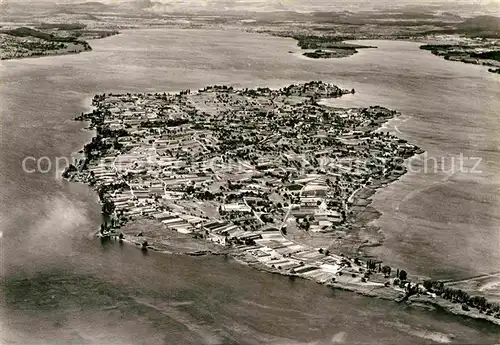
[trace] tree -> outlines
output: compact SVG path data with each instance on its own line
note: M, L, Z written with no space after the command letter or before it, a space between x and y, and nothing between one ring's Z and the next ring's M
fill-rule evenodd
M107 199L104 199L102 203L102 213L106 220L114 211L115 209L114 203L111 201Z
M388 275L389 277L391 272L391 267L387 265L386 265L382 267L381 271L387 279Z
M399 273L399 276L400 280L404 281L407 280L407 272L405 270L401 270Z

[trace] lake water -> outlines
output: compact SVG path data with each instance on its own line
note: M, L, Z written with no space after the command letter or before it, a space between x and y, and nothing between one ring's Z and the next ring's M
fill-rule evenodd
M174 91L189 88L195 89L211 84L231 84L236 87L281 86L300 81L325 80L357 92L334 101L339 106L381 105L400 110L404 115L388 124L388 128L428 151L429 158L469 156L464 165L472 169L476 156L482 160L474 172L442 171L428 164L426 172L414 161L414 171L375 195L375 207L384 213L378 222L388 240L373 252L394 266L440 278L459 278L498 270L500 260L499 207L500 165L499 77L478 66L448 62L419 49L416 43L376 41L377 49L364 50L354 56L337 60L310 60L302 57L293 40L253 34L207 30L158 30L129 30L118 36L92 42L94 51L75 55L2 62L0 93L1 128L0 173L2 274L0 343L174 344L263 343L285 344L474 342L487 344L498 340L499 330L487 323L329 289L314 283L259 272L222 257L198 258L142 252L116 243L102 245L92 237L101 217L94 193L85 186L60 180L53 165L48 173L24 173L21 162L27 157L46 157L53 162L78 150L90 136L73 117L86 110L94 93L112 92Z

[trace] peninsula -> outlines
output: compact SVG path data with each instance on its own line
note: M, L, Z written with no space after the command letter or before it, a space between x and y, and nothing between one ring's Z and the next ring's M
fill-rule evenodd
M34 28L24 26L0 30L0 59L4 60L31 57L53 55L76 54L85 51L93 50L86 40L93 39L98 39L118 34L118 32L113 30L96 30L86 29L86 26L82 24L42 24Z
M408 301L435 305L456 313L484 319L500 324L500 307L480 296L469 296L466 292L448 287L442 282L412 276L401 268L392 268L378 260L362 257L360 247L367 245L365 233L371 231L367 222L373 219L369 197L377 189L405 174L404 160L423 151L414 145L380 130L381 125L399 113L379 106L345 109L323 105L320 100L355 92L319 80L280 88L235 89L230 86L209 86L196 91L187 90L175 93L115 94L96 95L93 100L94 110L76 119L89 122L96 135L83 149L84 158L67 168L63 176L69 180L87 183L97 191L101 203L103 220L99 234L103 239L113 238L134 243L143 250L165 250L167 233L181 233L195 241L210 243L217 253L224 253L257 268L279 274L308 279L330 286L403 302ZM201 255L207 252L193 251L191 255ZM123 230L135 223L132 230Z
M344 43L342 37L327 35L322 36L304 35L292 35L291 37L297 40L297 44L302 49L307 51L302 54L307 57L316 59L321 58L336 58L347 57L355 54L359 51L356 49L369 48L377 48L372 46ZM286 34L281 34L282 37L287 37Z
M457 61L472 64L482 65L492 67L487 70L493 73L500 73L500 39L486 39L479 41L463 38L457 43L431 44L427 44L420 46L420 49L431 51L434 55L440 56L449 61Z

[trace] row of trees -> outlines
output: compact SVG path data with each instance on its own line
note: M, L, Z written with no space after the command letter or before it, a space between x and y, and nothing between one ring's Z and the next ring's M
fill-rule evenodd
M456 303L463 303L463 309L466 309L466 306L472 307L477 309L488 314L495 313L500 313L500 305L493 303L488 302L484 296L471 296L466 292L460 289L455 289L450 287L446 287L442 281L434 280L425 280L422 285L430 292Z
M422 285L428 291L455 303L461 303L464 310L469 310L469 307L475 308L489 315L495 314L495 317L500 317L500 305L498 304L489 302L484 296L470 296L467 292L460 289L456 289L449 287L445 287L444 282L437 280L425 280ZM419 292L419 284L414 285L410 284L406 284L408 277L407 271L397 269L394 284L404 286L409 289L407 291L406 299L410 296ZM382 266L378 262L378 272L382 272L387 279L391 272L391 267L386 265ZM377 263L373 260L368 260L365 265L369 271L377 269ZM362 263L356 258L353 263L359 265Z
M366 268L373 271L378 270L379 273L383 273L386 279L389 277L392 271L391 267L387 265L382 266L381 263L374 260L369 259L366 263ZM407 273L406 271L397 269L396 274L396 278L397 278L401 281L406 281L407 279ZM359 265L362 263L356 258L354 261L355 264Z

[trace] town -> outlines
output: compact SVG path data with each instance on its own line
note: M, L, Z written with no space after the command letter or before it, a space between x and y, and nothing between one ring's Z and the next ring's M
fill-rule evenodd
M144 250L154 249L163 239L150 236L139 229L134 235L121 230L125 224L144 219L160 222L165 232L179 232L229 249L232 256L261 269L365 293L405 300L412 295L435 296L421 284L410 283L407 272L387 266L376 260L360 260L332 250L330 242L349 238L354 230L356 210L363 209L369 202L370 191L393 181L405 173L404 160L423 151L404 140L380 131L381 125L398 114L394 111L379 107L341 109L320 104L322 99L339 97L355 90L344 90L319 80L274 90L269 88L235 89L230 86L210 86L196 91L186 90L174 94L160 93L134 94L103 94L94 96L92 112L78 116L77 120L88 121L96 136L83 149L84 157L78 164L69 166L63 174L66 179L87 183L97 190L102 207L103 220L99 234L102 238L114 238L135 243ZM306 233L312 240L300 241Z

